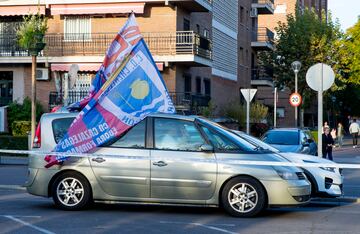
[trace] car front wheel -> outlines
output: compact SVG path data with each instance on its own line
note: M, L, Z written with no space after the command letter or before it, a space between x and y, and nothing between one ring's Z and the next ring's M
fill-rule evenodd
M84 208L89 205L92 201L91 190L90 186L87 180L81 175L77 173L70 172L66 172L56 178L52 186L52 196L56 206L62 209L67 210L79 210Z
M248 177L238 177L229 181L225 186L222 192L222 204L225 210L230 214L237 217L251 217L256 215L260 213L265 207L267 202L266 193L260 182L252 178Z

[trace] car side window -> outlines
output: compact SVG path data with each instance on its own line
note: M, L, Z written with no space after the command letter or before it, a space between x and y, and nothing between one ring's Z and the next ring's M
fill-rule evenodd
M158 118L154 118L154 135L155 139L154 146L155 149L169 150L188 151L201 151L200 148L201 145L206 144L201 134L194 124L193 122L181 120L174 119Z
M70 117L68 118L61 118L53 120L52 123L53 133L55 142L58 143L62 140L65 134L67 133L68 129L75 118L74 117Z
M139 123L133 127L120 137L117 141L110 145L110 147L129 148L145 148L145 136L146 132L145 127L146 129L146 120L144 120Z
M216 149L222 151L240 151L241 149L235 144L225 137L219 134L212 131L208 128L204 126L202 126L202 128L209 140Z

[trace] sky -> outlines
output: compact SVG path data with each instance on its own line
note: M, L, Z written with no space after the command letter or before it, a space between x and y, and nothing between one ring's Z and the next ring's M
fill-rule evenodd
M360 0L328 0L328 9L331 10L333 17L334 21L337 17L339 19L341 26L341 27L344 31L355 24L357 21L360 14Z

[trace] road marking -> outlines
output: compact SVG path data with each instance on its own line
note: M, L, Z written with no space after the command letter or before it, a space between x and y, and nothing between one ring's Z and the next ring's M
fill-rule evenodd
M20 185L0 185L0 189L4 189L19 190L26 190L26 187L24 187Z
M233 234L237 234L236 232L232 232L225 229L212 226L200 223L196 223L178 222L164 221L160 221L161 224L175 224L190 225L202 227L208 229L217 231L225 233ZM236 225L232 224L214 224L217 226L224 226L233 227Z
M2 217L5 217L16 222L23 224L25 226L31 227L32 228L42 233L49 234L55 234L55 233L45 229L39 227L31 224L20 219L13 217L15 216L8 215L6 215Z

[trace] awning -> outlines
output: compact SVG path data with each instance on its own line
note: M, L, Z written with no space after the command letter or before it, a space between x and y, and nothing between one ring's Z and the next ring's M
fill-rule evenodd
M79 71L98 71L101 65L101 63L83 63L81 64L77 64L79 67ZM51 71L69 71L70 68L72 64L51 64Z
M28 15L29 13L34 14L35 14L39 11L40 14L43 15L45 14L45 6L39 6L39 9L37 5L28 5L26 6L0 6L0 16L9 16L24 15Z
M79 71L98 71L101 65L101 63L81 63L76 65L80 66L79 67ZM61 64L53 63L55 64L51 64L51 71L69 71L70 67L73 64ZM156 63L156 65L160 72L164 70L164 64L162 63Z
M92 14L104 14L129 13L133 12L139 14L144 14L144 9L145 3L113 3L109 4L105 3L99 4L67 4L55 5L51 5L50 10L51 8L51 15L69 15Z

